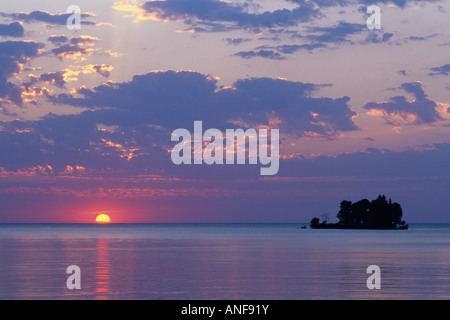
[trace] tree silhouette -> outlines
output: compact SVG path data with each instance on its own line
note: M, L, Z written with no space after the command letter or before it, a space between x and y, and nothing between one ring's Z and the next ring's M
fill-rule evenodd
M340 209L337 215L338 223L327 223L327 221L320 222L318 218L313 218L311 221L311 228L336 228L359 229L405 229L408 227L402 219L403 213L401 206L397 203L393 203L390 198L388 202L385 195L379 195L377 199L371 201L364 199L354 203L345 200L340 203Z
M341 202L340 207L339 213L337 215L338 220L339 218L339 223L343 225L351 225L353 221L352 208L352 202L350 201L345 201L345 200Z
M320 221L319 218L316 217L312 219L310 223L310 226L313 228L317 228L319 224Z

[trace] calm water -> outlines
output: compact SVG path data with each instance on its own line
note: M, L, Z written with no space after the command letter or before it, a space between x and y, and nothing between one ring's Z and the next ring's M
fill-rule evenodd
M300 229L300 224L147 224L140 225L0 224L0 299L252 299L296 300L301 299L450 299L450 224L410 224L410 230L385 231L375 230L322 230ZM68 290L66 268L74 264L81 268L81 290ZM381 268L381 290L368 290L366 268L374 264Z

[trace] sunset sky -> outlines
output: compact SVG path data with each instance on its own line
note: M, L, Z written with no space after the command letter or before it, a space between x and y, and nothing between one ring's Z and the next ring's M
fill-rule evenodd
M0 222L94 222L97 215L107 213L113 222L306 222L325 213L335 218L341 200L375 199L381 193L401 204L406 222L450 222L450 1L290 0L235 0L95 1L18 0L3 2L0 15ZM195 120L202 121L204 128L271 128L280 130L280 168L275 176L260 176L260 165L174 165L170 160L171 134L177 127L192 131ZM366 8L373 3L381 8L381 30L368 30ZM81 29L71 31L66 24L70 4L81 8Z

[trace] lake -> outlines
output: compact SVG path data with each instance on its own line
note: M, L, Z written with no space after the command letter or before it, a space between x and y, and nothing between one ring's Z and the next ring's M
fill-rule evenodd
M166 300L243 299L247 300L372 299L450 299L450 224L410 224L409 230L332 230L302 229L300 224L106 224L0 224L0 299L147 299ZM81 271L81 290L68 290L66 268L71 265L78 265ZM365 272L369 265L378 265L381 271L381 289L369 290L365 283L370 274Z

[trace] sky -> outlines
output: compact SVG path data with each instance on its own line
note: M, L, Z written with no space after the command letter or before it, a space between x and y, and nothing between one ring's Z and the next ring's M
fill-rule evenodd
M0 15L0 222L91 223L99 213L107 213L115 223L278 222L306 222L326 214L334 220L342 200L376 199L379 194L401 204L406 222L450 222L450 141L450 31L448 24L450 0L395 0L391 1L347 0L275 0L55 1L16 0L3 3ZM278 173L270 176L260 176L260 165L249 164L175 165L171 160L172 132L181 127L193 133L195 121L202 121L204 129L278 129L280 136ZM376 4L381 10L381 29L369 29L367 8ZM69 28L67 8L72 5L80 7L80 29Z

